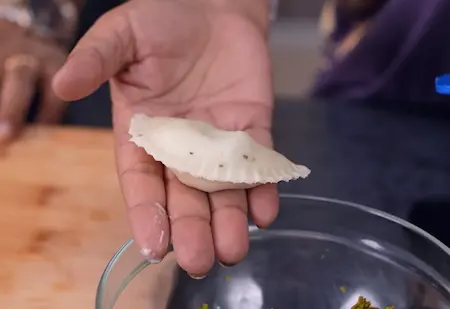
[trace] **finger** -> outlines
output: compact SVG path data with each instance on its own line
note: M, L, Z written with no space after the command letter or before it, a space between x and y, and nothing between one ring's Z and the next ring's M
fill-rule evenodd
M39 63L34 57L18 55L10 58L5 61L3 81L0 98L0 125L2 126L3 140L7 140L15 136L21 128L24 122L35 93L35 89L39 70Z
M248 229L247 206L247 195L245 190L226 190L209 194L212 214L212 227L216 256L224 265L234 265L241 261L245 256L248 250Z
M250 216L254 222L258 227L265 228L269 226L276 218L278 214L279 207L278 192L276 184L265 184L248 190L248 199ZM259 129L252 129L247 132L258 142L269 147L272 147L272 138L269 130L264 128Z
M101 17L84 36L78 43L68 58L65 64L56 75L53 81L53 87L58 96L67 101L77 100L89 95L102 85L106 81L115 75L128 63L132 62L134 51L134 46L133 37L128 20L126 6L129 4L125 4L110 11Z
M55 124L60 122L63 116L68 104L59 98L54 91L52 87L52 78L56 72L56 70L51 70L46 73L43 80L43 88L42 98L39 111L36 120L37 123L50 124Z
M269 226L276 218L278 214L279 208L279 203L277 187L275 184L265 184L248 190L248 199L250 216L256 225L261 228L265 228Z
M171 223L172 240L178 263L181 267L194 277L202 277L211 269L214 263L214 250L212 233L210 223L210 211L208 198L205 193L183 185L171 172L167 172L166 187L167 191L168 207Z
M142 149L129 142L128 125L131 118L131 112L125 109L121 109L114 104L113 116L114 114L114 130L116 142L116 160L118 173L121 186L127 208L127 212L134 238L142 253L150 259L161 259L166 254L170 236L169 222L165 207L166 203L163 175L163 168L161 164L155 161Z

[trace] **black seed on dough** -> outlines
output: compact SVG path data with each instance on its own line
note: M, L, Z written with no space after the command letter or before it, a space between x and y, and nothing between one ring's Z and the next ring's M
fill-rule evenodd
M189 152L191 156L192 155L195 154L193 152Z
M225 166L222 164L219 165L220 169L221 168Z
M249 157L247 157L249 156L244 154L243 157L245 160L248 160Z

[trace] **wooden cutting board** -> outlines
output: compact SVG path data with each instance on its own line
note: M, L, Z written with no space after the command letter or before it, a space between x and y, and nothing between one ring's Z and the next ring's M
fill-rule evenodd
M130 237L121 195L115 172L113 152L113 140L111 132L104 130L80 129L60 127L56 128L30 128L17 143L0 151L0 308L47 309L87 309L94 308L95 293L99 278L107 262L118 247Z

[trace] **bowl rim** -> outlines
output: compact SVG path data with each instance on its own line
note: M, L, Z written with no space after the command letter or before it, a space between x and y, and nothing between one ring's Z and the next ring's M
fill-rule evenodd
M378 209L353 202L346 201L338 199L309 195L286 193L279 193L279 199L297 199L325 203L330 203L348 207L376 216L402 226L423 237L439 248L450 257L450 248L438 239L419 227L401 218ZM102 309L103 298L106 285L107 284L109 275L119 259L134 242L134 238L131 238L122 245L115 253L107 264L101 276L96 290L95 307L97 309ZM119 289L115 294L113 300L114 304L120 296L123 290L128 284L138 273L149 265L156 263L144 259L143 262L139 263L127 277L121 285ZM249 225L249 232L259 229L253 225ZM170 247L168 252L172 251Z

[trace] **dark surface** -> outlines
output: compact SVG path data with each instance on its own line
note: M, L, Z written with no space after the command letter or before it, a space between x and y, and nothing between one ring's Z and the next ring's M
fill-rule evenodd
M280 101L275 112L274 139L278 150L297 162L305 164L313 170L308 180L287 183L280 186L282 192L309 194L335 198L360 203L377 208L407 219L426 230L450 246L450 230L445 219L450 217L450 106L445 104L380 103L298 102L290 102Z
M66 115L64 120L64 124L75 125L102 127L110 127L112 126L110 97L108 84L104 86L87 98L76 102L72 102L68 107Z
M311 175L307 180L288 183L281 185L282 191L318 195L347 200L373 206L405 218L414 203L430 199L450 197L450 108L445 105L428 105L423 107L407 104L386 105L365 103L343 103L299 102L295 103L279 102L275 114L274 137L277 149L299 163L304 163L312 169Z

